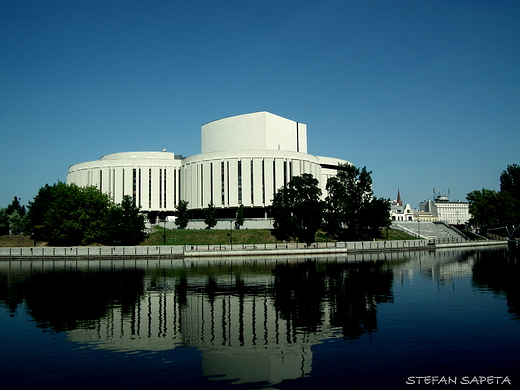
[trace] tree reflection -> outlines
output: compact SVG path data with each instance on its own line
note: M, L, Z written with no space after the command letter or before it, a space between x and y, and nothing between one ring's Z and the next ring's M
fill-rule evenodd
M136 302L143 293L143 271L133 270L135 271L113 272L108 271L90 272L75 271L38 273L21 277L15 277L16 283L2 284L2 295L6 296L13 311L25 299L27 311L35 319L37 326L43 329L51 329L57 332L66 331L78 328L89 328L98 320L106 316L108 311L117 305L124 314L132 312Z
M318 271L316 263L310 260L306 262L294 264L280 264L273 270L274 280L273 298L276 310L280 312L280 317L289 321L292 326L303 330L307 332L315 332L322 323L323 311L322 305L325 292L323 273Z
M515 319L520 320L520 286L518 282L520 278L520 264L515 256L510 256L505 248L493 251L484 251L478 252L478 256L473 268L473 282L476 287L492 291L496 294L505 295L507 300L508 310L514 317Z
M377 330L377 304L385 302L393 302L393 296L391 291L393 275L389 269L385 269L383 263L378 263L339 264L329 265L326 273L329 283L329 298L331 306L331 326L342 327L343 335L346 339L353 339L358 338L365 333L371 334Z
M392 272L382 262L372 263L333 263L324 265L313 261L308 261L304 263L279 265L273 272L275 277L273 294L276 308L282 317L290 320L293 326L302 330L315 333L323 321L324 305L328 301L330 313L330 325L334 327L341 327L344 338L349 339L359 338L363 333L371 333L377 329L376 309L378 303L394 301L391 290L393 277Z

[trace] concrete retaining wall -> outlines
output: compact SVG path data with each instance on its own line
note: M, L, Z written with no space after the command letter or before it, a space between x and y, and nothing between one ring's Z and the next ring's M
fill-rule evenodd
M145 258L186 258L209 257L254 256L264 255L268 256L287 255L327 254L331 255L345 253L395 251L446 248L473 247L496 245L507 245L507 241L486 241L480 242L470 241L463 243L433 243L427 240L404 240L400 241L375 241L316 243L308 245L302 243L272 244L263 244L247 245L243 244L229 245L197 245L175 246L119 246L109 247L103 246L93 247L0 247L0 260L15 259L29 259L98 258L120 258L124 257Z

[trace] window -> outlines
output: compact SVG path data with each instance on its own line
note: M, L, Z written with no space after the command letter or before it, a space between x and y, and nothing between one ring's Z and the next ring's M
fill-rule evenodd
M242 166L241 161L238 161L238 203L241 204L242 204Z
M136 205L137 197L137 174L136 169L133 169L133 180L132 195L134 207Z
M254 203L254 184L253 186L254 180L254 167L253 160L251 160L250 163L250 174L251 184L250 182L251 190L251 205L255 204Z
M141 195L142 177L142 171L143 170L139 169L138 184L138 189L139 207L141 207L142 203Z
M164 190L163 197L163 205L165 209L167 207L166 203L167 197L167 181L166 172L166 168L164 168L163 173L163 181L164 179L163 188L163 192Z
M225 168L224 161L222 161L221 164L221 204L224 205L225 203Z
M262 166L261 164L262 174L262 202L265 206L265 162L266 161L262 160Z
M210 201L213 205L213 163L210 163Z
M148 200L150 210L152 206L152 170L150 167L149 172L149 181L148 185L149 189Z
M203 179L203 164L200 164L200 182L201 188L200 192L201 196L201 207L205 206L204 205L204 197L203 190L204 186Z
M286 187L288 182L287 177L287 161L284 161L283 165L284 181L284 187Z
M173 171L173 205L174 207L177 203L177 179L177 171L175 168Z
M226 178L227 190L227 202L228 206L230 202L229 199L230 194L229 187L229 182L230 180L229 175L230 167L230 163L231 162L227 161L227 174Z
M277 189L276 186L276 160L273 160L273 197L275 193L276 194Z
M162 173L163 173L162 169L159 169L159 208L162 208L162 195L163 191L162 182Z
M181 181L181 177L180 170L178 170L177 173L178 177L177 184L178 191L179 192L175 191L175 196L176 196L178 192L179 194L179 199L177 200L180 200L180 195Z

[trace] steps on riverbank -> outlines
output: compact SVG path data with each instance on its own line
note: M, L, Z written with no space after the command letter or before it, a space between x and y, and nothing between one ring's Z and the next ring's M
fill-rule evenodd
M443 222L431 222L409 221L392 221L392 228L403 231L415 237L431 240L435 240L440 241L444 240L449 241L460 242L468 240L468 239L462 232Z

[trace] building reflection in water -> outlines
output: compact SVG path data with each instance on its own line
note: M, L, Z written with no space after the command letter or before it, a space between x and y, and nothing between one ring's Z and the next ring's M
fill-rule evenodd
M121 351L158 351L184 346L198 348L202 353L202 366L205 376L231 380L236 383L264 381L274 383L310 374L312 365L312 346L332 337L358 338L365 333L370 334L377 329L376 312L377 304L391 300L392 271L386 261L360 261L352 262L334 259L322 261L313 260L253 261L201 261L187 262L181 267L172 266L147 270L143 278L143 293L126 312L115 306L94 324L68 331L70 341L92 344L99 348Z
M372 336L377 330L377 306L393 301L392 287L395 281L418 274L447 284L454 277L471 272L477 255L472 251L448 252L431 252L378 254L306 260L239 260L153 261L131 260L88 262L63 262L59 271L43 262L19 263L20 272L15 272L15 261L6 272L5 265L0 265L0 275L12 299L25 299L28 310L40 327L67 332L68 340L108 350L131 352L163 351L180 347L194 347L201 351L204 376L230 380L235 383L256 382L276 383L310 374L312 366L312 347L326 339L341 337L349 340ZM16 275L24 275L25 279L17 280Z

